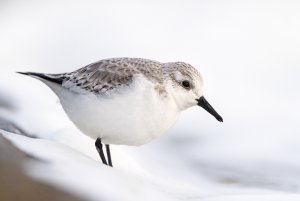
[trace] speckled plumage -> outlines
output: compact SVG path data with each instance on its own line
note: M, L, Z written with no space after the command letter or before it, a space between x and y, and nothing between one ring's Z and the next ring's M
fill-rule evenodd
M131 58L114 58L112 59L107 59L98 61L88 65L75 71L69 73L57 74L49 75L53 77L53 78L62 79L63 81L62 85L67 88L77 87L96 94L102 94L118 87L131 84L133 79L133 75L141 74L148 78L149 80L158 85L160 85L163 83L162 64L158 62L150 60L145 59Z

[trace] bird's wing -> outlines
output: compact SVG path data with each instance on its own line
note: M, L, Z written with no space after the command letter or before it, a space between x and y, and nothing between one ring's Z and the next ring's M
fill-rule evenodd
M82 89L86 91L98 94L99 93L105 93L122 86L128 86L132 83L134 75L141 74L148 78L150 81L161 82L162 77L161 72L161 63L149 60L132 58L116 58L112 59L101 60L70 73L62 74L58 75L57 79L63 78L62 86L71 90Z
M32 76L44 80L59 84L63 87L73 91L79 92L83 92L99 94L108 92L121 86L129 86L132 82L135 75L139 74L143 75L148 79L153 82L157 83L161 85L163 81L163 79L161 67L161 63L154 61L145 59L131 58L116 58L112 59L101 60L69 73L57 74L48 74L28 72L24 73L20 73Z

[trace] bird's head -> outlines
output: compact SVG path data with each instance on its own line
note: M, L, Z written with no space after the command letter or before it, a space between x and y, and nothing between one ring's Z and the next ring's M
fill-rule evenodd
M182 62L172 62L170 63L165 63L163 68L165 76L170 84L169 85L169 90L175 101L179 109L183 110L196 105L200 106L215 117L218 121L222 122L223 120L222 118L213 108L206 100L203 95L203 80L201 75L194 67L189 64Z

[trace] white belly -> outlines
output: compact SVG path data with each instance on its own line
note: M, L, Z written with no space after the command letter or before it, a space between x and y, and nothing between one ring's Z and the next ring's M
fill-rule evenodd
M103 143L108 144L141 145L147 143L162 134L173 125L177 118L179 113L175 102L169 97L162 98L155 90L153 84L147 81L146 83L139 83L121 93L113 95L109 97L100 98L93 94L80 94L64 89L54 90L52 86L51 88L56 92L60 99L62 105L69 117L80 130L87 135L93 138L101 137Z

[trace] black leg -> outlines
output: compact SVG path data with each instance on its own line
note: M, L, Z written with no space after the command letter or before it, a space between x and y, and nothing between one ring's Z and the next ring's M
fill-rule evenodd
M112 164L111 156L110 152L110 148L108 144L105 145L106 147L107 156L108 160L108 165L112 167L113 167Z
M103 151L102 145L101 138L97 138L97 140L95 142L95 146L103 163L103 164L108 165Z

